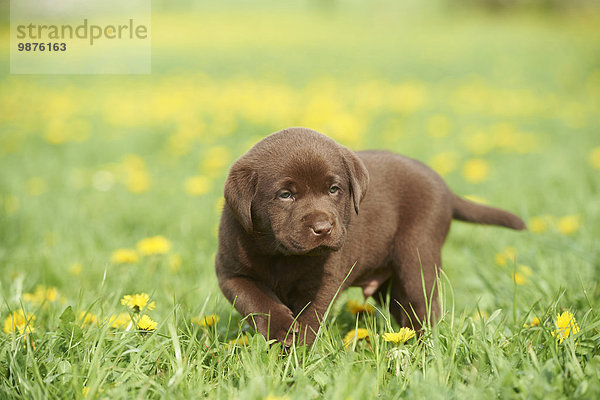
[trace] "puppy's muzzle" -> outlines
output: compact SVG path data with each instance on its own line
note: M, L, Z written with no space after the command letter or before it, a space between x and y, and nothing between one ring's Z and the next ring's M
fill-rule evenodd
M333 218L328 213L321 211L310 213L302 217L303 228L308 234L308 236L314 239L324 239L329 236L332 232L334 228L335 223Z
M318 237L323 237L331 234L331 233L333 226L329 221L318 221L314 223L309 227L313 234L317 236Z

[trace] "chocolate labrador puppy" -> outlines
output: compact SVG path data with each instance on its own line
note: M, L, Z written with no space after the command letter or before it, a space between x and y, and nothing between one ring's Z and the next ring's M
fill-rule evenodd
M401 325L419 329L427 318L435 319L439 314L436 286L436 275L441 265L441 249L453 219L484 224L499 225L519 230L526 228L524 222L518 217L506 211L470 202L453 194L439 175L422 163L400 155L382 151L353 152L320 133L304 128L289 128L267 136L234 163L226 180L224 192L226 203L221 218L216 266L218 281L225 296L243 316L250 316L257 330L267 338L275 339L289 346L294 340L301 344L312 344L326 310L338 292L352 286L361 287L365 298L372 296L382 304L389 290L389 311Z

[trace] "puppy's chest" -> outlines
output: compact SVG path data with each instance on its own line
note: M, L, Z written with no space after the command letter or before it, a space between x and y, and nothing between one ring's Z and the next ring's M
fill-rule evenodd
M293 257L280 257L271 261L267 267L267 273L266 280L277 295L284 303L300 294L307 294L316 290L320 284L323 272L323 267L321 263L310 258L304 260Z

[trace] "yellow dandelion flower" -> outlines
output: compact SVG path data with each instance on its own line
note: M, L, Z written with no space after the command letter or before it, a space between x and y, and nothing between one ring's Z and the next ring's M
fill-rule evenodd
M565 339L569 337L571 333L576 334L581 330L577 323L573 314L568 311L566 311L561 314L557 314L555 323L557 329L552 332L552 335L557 337L560 344Z
M153 321L149 316L145 315L144 315L138 320L137 325L137 327L142 330L147 331L151 331L155 330L157 326L157 322Z
M484 310L479 310L481 311L476 311L474 312L472 317L474 321L487 320L485 319L489 318L489 314L488 312Z
M508 246L501 252L496 254L495 259L496 264L499 266L506 266L509 262L514 263L516 258L516 248L512 246Z
M168 139L168 148L169 152L175 156L181 156L189 153L196 138L193 132L189 129L181 127L178 131L171 134Z
M512 276L512 277L514 281L517 285L525 285L525 284L529 283L529 279L528 279L532 274L531 268L525 265L519 265L518 267L518 271L514 272Z
M81 263L77 262L74 263L73 262L69 268L69 273L72 275L77 276L81 274L83 267Z
M218 146L210 149L207 153L202 163L202 170L211 173L220 172L228 165L231 154L230 150L226 147L222 146Z
M580 226L580 215L568 215L570 216L565 216L559 219L557 223L557 227L558 231L564 235L570 235L574 233L579 230Z
M361 328L357 328L357 329L349 331L345 336L343 340L343 341L345 348L348 348L356 339L356 341L360 340L365 339L368 341L368 337L369 333L367 329Z
M524 276L529 277L533 275L531 268L529 266L520 264L518 267L520 273L521 272Z
M412 328L403 327L397 332L383 333L383 337L385 341L394 343L395 344L404 343L414 337L415 337L416 333Z
M460 156L457 152L451 151L447 151L434 155L429 164L433 170L435 170L439 175L444 176L452 172L457 168Z
M84 398L87 398L88 394L89 396L90 388L86 386L85 386L82 389L82 394ZM103 388L99 388L97 391L97 393L104 393L104 389Z
M36 315L26 314L22 309L14 311L5 318L3 326L3 331L7 334L17 333L21 334L34 332L34 322L36 319Z
M182 259L180 255L178 254L172 254L169 258L169 263L168 261L169 268L171 272L175 273L179 271L180 268L182 263Z
M90 135L90 125L87 121L80 119L67 119L62 118L58 119L51 119L43 135L44 139L49 143L57 145L68 141L75 142L82 142L88 139Z
M600 146L593 148L590 153L589 158L590 165L594 168L600 170Z
M328 120L326 124L321 125L322 131L327 131L334 139L351 147L360 147L361 143L361 133L364 129L364 120L360 116L347 112L339 111L328 115Z
M517 254L517 251L515 247L513 246L508 246L503 250L504 252L504 253L508 258L509 259L514 262L516 258Z
M47 301L53 302L57 299L58 295L58 291L57 291L56 287L48 287L45 291L45 297Z
M118 249L114 251L111 255L111 263L118 264L137 263L139 259L138 253L133 249L121 248L123 249Z
M522 274L519 272L515 272L512 276L514 282L518 285L524 285L528 283L528 279Z
M133 154L128 154L123 159L122 167L123 171L123 183L130 192L135 193L142 193L150 189L151 183L151 178L146 169L146 163L140 156Z
M249 339L247 335L244 335L240 337L235 339L230 340L226 346L226 348L229 348L231 346L247 346L249 343Z
M38 285L33 293L26 293L23 295L23 299L28 302L40 305L47 302L53 302L57 299L58 295L58 290L54 287L49 287L47 288L43 285Z
M84 326L88 326L96 323L98 319L97 315L94 314L86 311L81 311L79 315L79 321L80 319L82 325Z
M4 207L7 215L12 215L16 213L19 209L20 204L19 202L19 198L15 196L9 195L7 195L4 200Z
M120 328L129 325L131 322L131 318L129 314L127 313L119 313L121 314L109 316L108 323L112 328Z
M165 254L169 252L171 248L171 242L163 236L157 235L157 236L145 238L139 241L136 246L140 254L144 255L148 255Z
M476 184L485 181L489 175L490 166L486 161L482 159L475 158L469 160L464 164L461 172L464 179L470 183Z
M513 124L507 123L500 123L491 127L491 132L495 145L500 148L508 151L520 153L528 153L534 151L538 146L538 141L536 136L525 132L519 132Z
M133 170L138 169L145 169L146 167L146 163L143 158L138 155L134 154L126 154L122 159L122 164L125 169Z
M138 293L140 294L129 295L125 295L121 300L121 304L126 306L132 310L133 312L138 313L145 309L148 310L153 310L155 307L155 301L149 302L150 299L148 294L144 293Z
M210 327L214 325L220 321L220 317L216 315L207 315L205 316L192 318L191 322L199 325L203 327Z
M529 219L528 227L531 232L536 233L541 233L546 232L549 228L551 221L552 223L550 216L534 216Z
M136 194L143 193L149 190L151 186L151 178L147 171L143 170L133 170L126 173L125 184L126 188L131 192Z
M191 196L201 196L210 192L212 184L210 179L205 176L200 175L187 178L184 184L185 193Z
M524 324L525 329L526 328L531 327L535 327L540 325L541 323L540 319L538 317L534 317L529 324Z
M346 303L346 307L347 311L355 315L360 313L373 314L374 314L375 310L375 308L371 305L367 303L360 303L354 300L350 300Z
M29 179L27 183L28 189L28 193L33 196L38 196L42 194L46 191L46 183L42 178L38 177L34 177Z

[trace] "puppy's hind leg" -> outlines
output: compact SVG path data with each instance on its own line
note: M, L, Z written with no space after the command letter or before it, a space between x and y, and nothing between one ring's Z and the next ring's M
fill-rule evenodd
M393 264L394 274L391 280L390 293L390 312L403 327L409 327L419 331L425 324L435 322L439 316L440 310L438 299L437 281L438 271L441 266L441 245L433 240L427 240L423 235L421 240L405 240L396 243L393 254Z
M394 277L389 279L380 286L372 296L380 306L388 308L390 313L401 326L412 326L409 324L405 324L408 320L404 307L401 303L403 296L401 291L401 287L398 282L398 279Z

